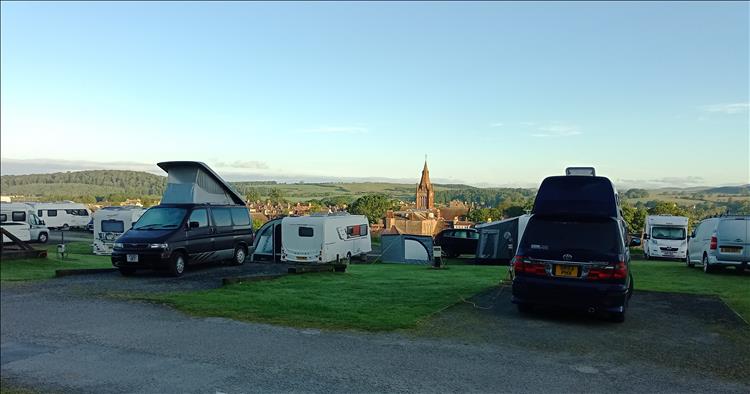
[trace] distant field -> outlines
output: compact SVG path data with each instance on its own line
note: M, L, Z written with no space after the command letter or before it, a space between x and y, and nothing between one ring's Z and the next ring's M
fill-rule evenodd
M255 185L251 186L240 184L239 190L242 190L247 187L251 187L259 191L263 198L267 198L271 189L275 189L279 190L284 198L293 202L342 196L351 197L353 200L364 195L374 193L383 193L388 195L393 198L404 200L413 200L417 184L381 183L371 183L322 183ZM461 185L453 185L449 186L441 185L435 185L436 191L464 188L469 188L469 186Z

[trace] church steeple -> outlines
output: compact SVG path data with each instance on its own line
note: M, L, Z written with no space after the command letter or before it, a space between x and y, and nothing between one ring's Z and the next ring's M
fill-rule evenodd
M425 157L425 161L419 185L417 186L416 195L416 209L430 209L434 208L434 192L433 187L430 180L428 167L427 162Z

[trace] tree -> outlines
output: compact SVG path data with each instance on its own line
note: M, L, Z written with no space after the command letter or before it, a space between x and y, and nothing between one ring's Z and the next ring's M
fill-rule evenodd
M387 210L396 209L398 208L397 202L383 194L370 194L359 198L353 203L349 209L349 213L367 216L369 223L375 223L380 219L384 217Z
M272 203L281 203L286 201L283 196L280 190L276 188L272 188L269 193L269 198Z
M261 219L257 218L253 218L252 221L252 223L254 231L257 231L264 223Z
M246 198L248 202L255 202L261 199L261 194L255 188L250 188L247 192L246 194Z

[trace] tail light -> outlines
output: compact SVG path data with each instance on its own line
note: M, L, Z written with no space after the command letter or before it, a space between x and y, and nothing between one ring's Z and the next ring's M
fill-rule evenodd
M710 249L712 250L716 250L717 248L717 238L714 234L711 238L710 243Z
M546 264L542 263L535 263L526 257L521 255L516 255L513 259L512 263L514 272L516 274L522 273L532 275L536 275L543 276L547 275L546 268Z
M610 265L603 267L598 267L590 268L587 278L589 280L596 280L619 279L626 279L628 275L628 268L624 261L620 261L614 265Z

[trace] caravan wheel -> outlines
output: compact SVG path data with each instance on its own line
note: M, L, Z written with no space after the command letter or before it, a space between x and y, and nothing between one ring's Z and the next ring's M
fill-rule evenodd
M38 237L38 242L41 243L46 243L48 240L48 234L46 233L40 233Z

